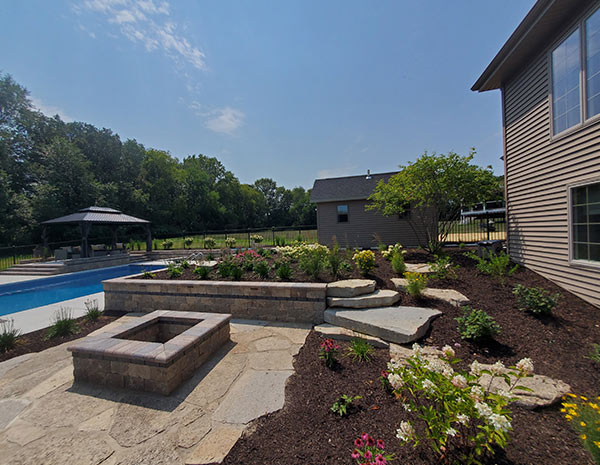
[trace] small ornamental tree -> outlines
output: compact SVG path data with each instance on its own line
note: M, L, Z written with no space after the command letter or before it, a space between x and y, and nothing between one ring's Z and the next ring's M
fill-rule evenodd
M421 247L433 254L439 252L448 235L452 221L458 217L461 207L496 198L500 196L499 184L490 167L482 168L470 163L476 153L473 148L467 156L461 156L453 152L438 155L425 153L414 162L400 168L400 172L390 178L388 182L380 181L370 198L371 204L367 205L367 210L376 210L386 216L405 216L408 223L419 239Z

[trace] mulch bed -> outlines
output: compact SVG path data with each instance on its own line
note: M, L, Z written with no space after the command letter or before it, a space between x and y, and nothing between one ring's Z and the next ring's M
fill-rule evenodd
M49 348L83 337L96 330L114 321L117 317L106 316L102 315L97 321L90 321L84 317L75 319L78 325L79 330L76 334L61 338L45 339L47 332L47 328L43 329L20 336L14 349L4 353L0 353L0 362L22 355L29 353L42 351Z
M573 392L590 396L600 395L600 365L587 358L592 348L591 343L600 343L600 310L529 270L521 268L502 285L497 279L481 274L472 260L463 256L461 250L448 250L454 262L460 265L456 279L430 280L429 287L455 289L469 297L471 307L483 309L501 325L501 332L493 342L482 345L462 341L454 319L462 314L462 310L435 300L414 298L404 295L399 305L431 306L441 310L444 314L435 320L422 344L436 346L453 345L463 368L476 359L483 363L492 363L499 360L511 365L525 356L533 359L536 373L564 380L571 385ZM395 431L401 421L409 418L397 401L387 394L377 380L389 357L388 350L378 349L371 362L361 364L344 357L338 370L328 370L317 356L322 336L312 332L295 360L295 371L286 388L286 402L282 411L257 419L253 433L241 439L226 458L224 464L343 464L355 463L350 456L353 440L365 431L384 440L389 451L395 453L397 458L393 463L429 464L438 463L433 455L422 447L402 446L395 436ZM560 413L558 405L533 411L513 407L513 429L508 447L484 463L491 464L534 464L551 463L555 465L594 464L593 460L582 447L579 440ZM516 284L540 287L562 295L551 317L536 317L518 309L517 299L511 291ZM346 418L340 418L328 410L340 394L361 395L359 410ZM388 263L379 259L375 277L382 288L394 275ZM415 251L407 254L406 262L423 263L431 260L422 252ZM340 342L342 352L348 344Z

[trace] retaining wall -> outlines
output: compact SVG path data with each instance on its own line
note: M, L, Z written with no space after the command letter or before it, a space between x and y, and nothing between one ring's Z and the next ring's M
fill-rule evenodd
M233 282L221 281L149 280L129 277L103 281L105 296L105 311L114 314L130 312L151 312L157 310L171 310L222 313L230 313L234 318L319 324L323 322L323 314L326 308L326 284L322 283Z

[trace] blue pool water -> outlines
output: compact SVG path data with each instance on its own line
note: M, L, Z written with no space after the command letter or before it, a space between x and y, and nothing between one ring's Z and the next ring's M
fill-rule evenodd
M131 264L119 266L55 276L14 283L0 285L0 316L83 296L103 291L102 281L115 278L140 273L146 270L153 270L164 268L164 265L143 265Z

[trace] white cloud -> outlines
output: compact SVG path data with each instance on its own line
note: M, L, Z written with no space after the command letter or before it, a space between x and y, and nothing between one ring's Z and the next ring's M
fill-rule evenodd
M188 107L193 110L196 115L203 118L205 127L214 132L218 133L231 135L245 123L245 113L238 109L228 106L217 108L210 108L196 101L194 101L188 104Z
M104 15L109 23L116 24L123 36L132 42L143 44L147 51L161 50L179 65L189 64L195 68L202 70L206 69L205 55L199 48L191 44L187 38L182 36L176 23L167 20L170 13L170 5L167 1L144 0L84 0L81 6L74 7L74 11L78 14L83 10Z
M31 98L31 101L34 107L40 111L47 116L52 117L59 115L61 119L65 122L71 122L75 120L61 109L61 108L43 103L42 100L35 98Z

